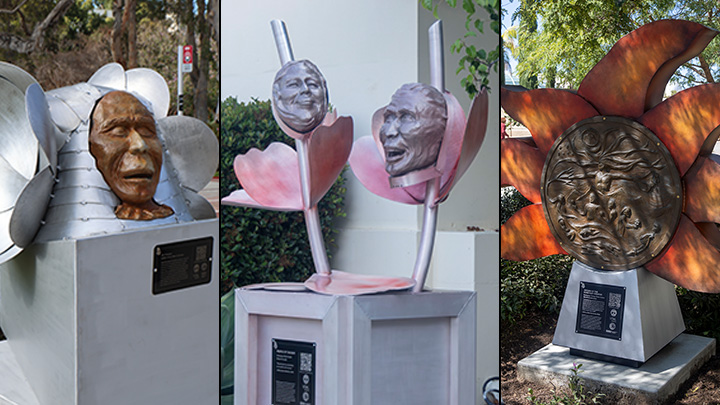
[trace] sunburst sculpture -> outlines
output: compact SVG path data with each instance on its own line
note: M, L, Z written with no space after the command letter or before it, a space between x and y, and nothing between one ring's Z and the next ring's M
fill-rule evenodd
M500 95L505 112L531 130L532 140L504 139L501 143L501 184L513 186L532 203L512 216L501 228L501 257L511 260L528 260L555 254L570 254L591 267L607 270L625 270L642 267L671 282L695 291L720 292L720 233L716 225L720 220L720 166L709 157L720 133L720 83L711 83L686 89L666 99L662 99L667 82L678 67L700 53L718 33L698 23L676 20L662 20L642 26L619 40L602 60L586 75L576 92L556 89L525 90L505 87Z

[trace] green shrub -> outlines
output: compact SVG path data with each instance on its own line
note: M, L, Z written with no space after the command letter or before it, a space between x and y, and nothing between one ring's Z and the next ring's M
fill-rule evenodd
M234 284L240 286L255 283L305 280L314 270L313 262L302 212L281 212L248 208L223 206L221 208L221 268L222 290L227 292ZM239 103L233 97L223 101L221 111L221 154L220 163L221 171L220 190L222 198L241 188L233 170L233 162L236 155L247 152L251 148L265 149L271 142L283 142L294 147L294 140L283 133L273 118L269 101L260 101L255 99L248 103ZM344 180L342 174L318 205L324 239L328 250L333 246L336 232L332 226L335 218L343 216Z
M562 255L555 255L522 262L516 262L504 259L500 260L501 299L500 310L501 320L514 323L522 319L530 308L559 314L573 260L572 256ZM514 189L505 189L501 194L501 223L503 224L516 212L525 206L530 205L530 202Z
M676 291L683 316L686 326L687 332L712 338L720 339L720 294L713 294L691 291L681 287L676 287Z
M598 404L605 395L601 393L594 393L586 390L584 379L580 376L582 363L573 363L571 370L571 374L568 378L567 386L564 391L558 394L554 389L552 392L552 398L547 402L543 402L535 396L532 388L529 389L527 399L534 405L575 405Z

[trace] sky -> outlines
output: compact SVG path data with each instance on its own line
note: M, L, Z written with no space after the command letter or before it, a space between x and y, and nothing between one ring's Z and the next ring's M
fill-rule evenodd
M508 28L512 26L512 16L513 14L520 4L520 0L502 0L501 5L504 12L502 19L502 33ZM512 72L514 72L518 61L511 57L509 65ZM518 20L514 23L517 24Z

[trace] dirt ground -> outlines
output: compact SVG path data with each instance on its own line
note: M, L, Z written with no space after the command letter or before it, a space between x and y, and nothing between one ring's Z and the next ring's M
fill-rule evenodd
M507 405L518 404L530 404L528 397L528 390L532 388L535 396L543 402L548 402L552 397L553 386L542 386L537 384L518 381L516 373L516 363L551 342L555 327L557 315L541 313L530 313L525 318L514 325L503 324L501 328L501 366L502 396L504 401ZM704 405L711 404L720 404L720 357L716 355L685 383L681 387L677 393L662 404ZM635 398L624 396L606 396L601 399L599 403L604 404L635 404L639 402ZM559 394L566 386L553 388Z

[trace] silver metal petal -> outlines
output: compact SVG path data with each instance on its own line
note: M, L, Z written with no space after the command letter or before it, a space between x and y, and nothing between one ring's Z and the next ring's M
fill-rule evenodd
M37 84L36 79L31 75L22 69L14 65L4 62L0 62L0 76L1 76L12 83L23 93L25 92L26 88L32 84Z
M158 73L152 70L144 68L137 68L126 71L126 91L140 95L152 103L153 114L156 120L166 117L170 103L170 95L169 90L164 78Z
M70 109L79 117L81 121L86 122L89 118L91 112L97 100L107 93L109 89L97 87L87 83L81 83L71 86L50 90L45 94L56 97L65 102Z
M0 212L8 211L14 207L18 197L24 187L30 180L19 173L0 155L0 178L2 182L2 186L0 189ZM0 233L9 232L7 228L0 228Z
M57 141L60 136L59 131L52 121L47 101L44 93L41 87L37 84L32 84L26 90L26 95L25 99L28 118L32 129L52 169L53 173L56 173L57 159Z
M189 189L182 189L186 204L190 213L195 220L209 219L216 218L216 213L214 208L211 203L202 196Z
M76 129L80 125L81 120L77 114L63 101L55 95L46 95L46 98L49 108L51 116L54 122L61 131L68 133ZM69 134L62 134L63 139L57 142L59 147L63 146L64 141L69 138Z
M10 235L14 243L21 248L27 247L33 240L41 225L41 221L46 211L51 195L52 188L55 183L55 178L49 166L37 174L24 188L18 199L10 221Z
M0 124L0 153L15 170L23 176L29 179L34 175L37 168L38 143L33 133L26 113L24 92L12 83L4 78L0 78Z
M198 192L209 183L218 167L219 157L219 145L216 137L212 130L203 122L195 118L182 116L169 116L158 121L158 126L163 136L173 166L177 171L178 178L182 186Z
M103 66L94 73L88 81L88 83L93 85L98 86L116 89L126 89L126 80L124 67L117 63L110 63Z

